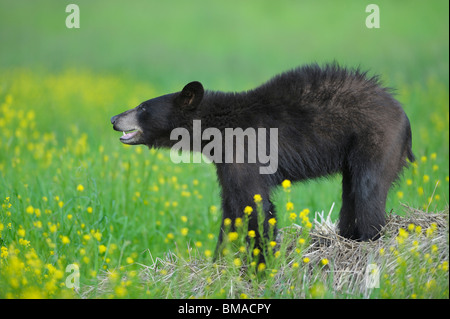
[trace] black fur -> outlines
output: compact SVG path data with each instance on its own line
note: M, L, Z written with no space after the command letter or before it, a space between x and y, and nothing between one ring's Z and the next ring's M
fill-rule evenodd
M203 87L199 82L192 82L181 91L144 102L138 108L145 110L135 111L140 134L132 144L145 144L151 147L172 147L176 141L169 140L171 130L178 127L187 128L192 133L193 119L202 120L202 128L215 127L223 132L225 128L278 128L278 170L273 174L265 175L258 172L258 163L216 163L217 175L221 186L223 217L233 219L243 216L244 207L248 205L256 209L252 199L255 194L261 194L266 217L265 224L267 230L267 220L275 216L275 209L270 200L270 190L284 180L299 181L342 173L342 204L338 226L342 236L358 240L371 240L379 237L381 228L385 225L385 207L388 190L407 164L407 159L412 162L414 158L411 148L411 134L410 123L399 102L395 100L388 90L380 85L377 77L368 77L364 71L344 69L334 64L322 68L317 65L300 67L276 76L266 83L250 91L238 93L228 93L209 91L204 92ZM120 130L120 117L128 111L111 119L115 129ZM248 228L257 231L257 220L252 217ZM219 236L219 245L222 239L222 230Z

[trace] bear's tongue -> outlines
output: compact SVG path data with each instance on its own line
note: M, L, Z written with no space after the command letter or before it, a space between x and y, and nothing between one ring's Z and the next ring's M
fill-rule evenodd
M137 130L135 131L134 131L127 133L123 132L123 136L120 137L120 139L125 140L130 139L135 136L138 132Z

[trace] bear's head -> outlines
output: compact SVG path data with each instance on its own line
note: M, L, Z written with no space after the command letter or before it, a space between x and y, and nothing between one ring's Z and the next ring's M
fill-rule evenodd
M119 137L122 143L131 145L144 144L150 147L155 146L163 146L169 142L170 133L173 129L185 124L183 120L199 105L203 98L204 92L204 88L200 82L195 81L186 85L181 92L169 94L148 100L134 108L112 117L111 121L114 130L123 132L123 136Z

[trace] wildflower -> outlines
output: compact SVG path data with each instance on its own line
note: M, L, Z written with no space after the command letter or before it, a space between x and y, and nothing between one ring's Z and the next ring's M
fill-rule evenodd
M420 235L422 231L422 227L420 226L416 226L415 231L416 234Z
M384 248L380 248L379 252L380 256L384 256L385 252L385 249Z
M248 235L250 238L254 238L256 235L255 231L254 230L250 230L249 232L248 230Z
M242 226L243 222L242 223L242 218L236 218L235 221L235 226L238 227Z
M299 266L300 265L296 262L294 262L292 266L294 268L298 268Z
M241 265L242 263L240 258L235 258L233 262L236 267L242 266Z
M0 249L0 258L7 258L8 256L8 248L3 246Z
M35 213L34 212L34 210L33 206L28 206L26 209L26 213L31 214Z
M76 189L78 192L83 192L84 190L84 189L83 185L79 184L78 185Z
M304 238L300 238L298 241L299 244L302 245L305 243L305 239Z
M277 245L276 241L270 241L270 243L269 243L271 247L275 247Z
M293 221L296 219L297 215L294 213L290 213L289 218L292 222Z
M260 249L256 248L253 249L253 254L254 256L258 256L260 252Z
M134 263L134 262L133 258L129 257L127 257L126 260L127 263L130 264Z
M413 182L411 179L407 179L406 182L407 185L410 186L414 183Z
M58 205L61 209L64 205L64 202L63 201L59 201L58 204Z
M399 236L406 239L407 238L408 238L409 233L404 229L403 228L399 228Z
M286 205L286 210L289 211L293 210L294 208L294 204L291 202L287 202Z
M417 191L419 196L423 196L424 192L423 186L422 188L421 186L417 188Z
M272 218L268 220L268 223L272 226L274 226L276 223L276 219L274 218Z
M205 254L206 257L210 257L212 254L211 250L205 250L204 254Z
M102 254L106 252L107 248L105 245L99 245L99 253Z
M426 156L422 156L421 158L421 162L425 163L427 161L427 157Z
M258 264L258 271L261 272L265 270L266 268L266 267L265 263L262 263Z
M187 218L186 216L181 216L181 221L185 223L186 223L188 219Z
M249 215L253 212L253 208L250 206L246 206L244 209L244 213L248 215Z
M231 241L235 241L238 237L238 233L236 232L230 232L228 235L228 239Z
M62 236L61 241L64 245L65 243L65 245L70 243L70 241L69 237L65 236Z
M429 176L425 174L423 177L423 182L425 183L429 182L430 178Z
M101 232L97 230L96 232L93 232L92 236L96 239L98 240L96 241L100 241L102 237L102 233Z
M67 217L70 221L73 217L73 215L72 214L68 214Z
M247 299L248 297L245 293L241 293L240 298L243 299Z
M285 189L287 189L291 187L291 183L290 181L286 179L286 181L285 179L282 183L282 187Z
M329 262L329 260L325 258L324 257L321 261L321 264L324 266L328 264Z
M398 191L397 193L397 197L400 199L402 199L404 195L405 194L401 191Z
M310 258L306 257L304 258L303 259L304 264L305 263L309 263L310 262Z
M24 237L26 233L25 229L21 228L17 231L17 233L20 237Z
M408 226L408 231L411 232L415 229L415 225L412 223L411 222Z
M198 241L195 243L195 246L199 248L202 247L202 242Z
M224 226L228 226L231 225L231 219L229 218L225 218L224 221Z
M188 228L184 227L186 228L182 228L181 230L181 234L184 236L186 236L188 233Z
M262 201L262 198L260 194L255 194L254 197L254 202L258 204L259 203Z

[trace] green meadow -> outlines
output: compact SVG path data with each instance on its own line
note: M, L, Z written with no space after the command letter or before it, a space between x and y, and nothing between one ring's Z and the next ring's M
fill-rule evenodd
M447 1L377 1L380 11L380 28L366 28L367 4L360 1L147 1L76 1L80 9L80 29L66 28L66 3L59 1L0 1L0 259L0 298L362 298L448 298L449 112L449 10ZM316 212L331 213L331 220L337 220L341 201L341 178L336 176L274 190L278 227L289 229L294 225L302 226L295 257L287 253L287 242L263 265L254 263L259 252L241 248L246 231L228 235L230 245L227 257L217 263L212 260L221 220L220 191L212 164L173 164L168 151L126 146L119 142L120 133L112 130L111 117L153 97L181 90L186 83L197 79L209 90L240 91L255 87L278 73L303 64L333 62L368 70L370 75L378 74L385 85L394 89L411 122L416 162L411 164L390 192L386 208L389 213L404 216L408 206L429 214L443 212L447 217L447 235L443 240L432 242L438 232L433 222L427 228L411 224L399 229L394 246L378 249L372 254L391 257L398 266L392 273L385 273L380 287L368 295L335 290L329 280L301 280L300 274L306 266L315 274L333 267L334 259L324 256L314 268L301 245L310 244ZM195 267L196 283L186 280ZM416 249L425 241L422 252Z

